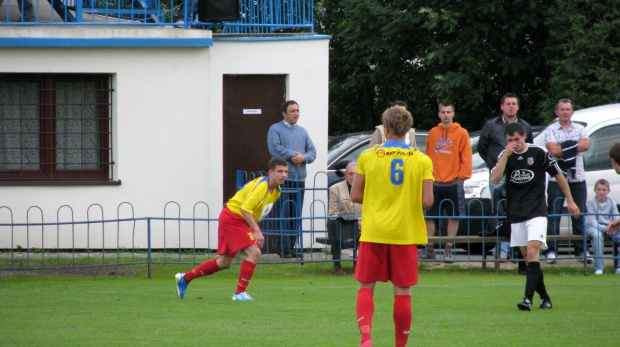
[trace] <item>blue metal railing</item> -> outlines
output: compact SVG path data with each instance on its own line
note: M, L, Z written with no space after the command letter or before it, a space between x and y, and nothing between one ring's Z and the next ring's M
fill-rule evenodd
M37 206L28 208L25 222L16 222L12 210L6 206L0 206L0 270L50 269L143 264L159 264L196 264L216 256L217 245L211 242L217 232L217 219L204 201L194 204L191 217L182 217L181 206L172 200L165 205L162 217L134 217L134 207L128 202L119 203L114 217L105 219L105 212L99 203L90 205L85 219L75 220L72 206L64 205L58 208L55 221L47 223L42 209ZM262 223L279 223L288 219L297 219L306 225L299 231L299 257L288 260L281 259L267 245L261 263L289 263L333 262L327 245L323 245L318 239L328 240L326 221L338 218L326 215L326 202L316 199L310 205L311 215L298 218L266 218ZM454 262L483 262L493 261L469 252L460 251ZM458 216L461 220L505 218L501 216ZM356 260L356 254L342 255L341 261L350 262ZM271 237L291 235L285 231L272 230ZM489 245L497 246L497 236L486 236ZM577 259L569 250L566 257L558 257L558 261ZM605 259L616 259L615 251L598 257ZM474 230L467 230L467 238L477 236L478 232ZM588 247L584 234L583 246ZM612 249L619 245L612 241ZM584 261L584 273L588 266ZM598 215L590 212L583 215ZM437 216L438 220L448 216ZM499 262L515 260L511 258ZM566 213L557 216L567 217ZM337 229L341 234L342 226ZM341 243L344 237L338 237Z
M0 26L41 25L120 25L149 26L173 26L181 28L203 28L217 30L223 33L267 33L314 32L314 0L239 0L239 20L235 21L204 22L197 15L203 0L23 0L19 7L16 0L2 2L0 6Z

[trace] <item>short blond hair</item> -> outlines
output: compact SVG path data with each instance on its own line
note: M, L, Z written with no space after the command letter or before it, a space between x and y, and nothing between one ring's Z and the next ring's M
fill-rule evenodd
M384 126L388 126L391 132L395 135L400 137L405 135L413 125L413 118L410 112L404 108L396 106L389 108L383 112L382 117L382 122Z
M609 191L610 189L610 183L605 179L600 179L596 181L594 186L595 190L597 185L602 185L606 186Z

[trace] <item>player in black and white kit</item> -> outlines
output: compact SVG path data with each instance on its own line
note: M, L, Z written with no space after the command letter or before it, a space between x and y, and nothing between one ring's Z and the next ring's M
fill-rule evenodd
M531 311L533 297L535 292L539 293L541 300L540 309L552 309L551 300L546 290L539 258L541 249L547 249L546 239L547 219L547 207L545 195L546 189L546 172L556 178L559 186L568 201L568 209L572 216L578 217L580 212L571 195L568 183L556 164L556 160L542 148L525 142L526 136L523 126L518 123L511 123L505 127L504 132L508 143L504 151L499 154L497 165L491 170L491 182L497 184L505 174L506 181L507 203L507 220L511 225L511 247L519 247L527 262L526 276L525 299L516 305L520 310Z

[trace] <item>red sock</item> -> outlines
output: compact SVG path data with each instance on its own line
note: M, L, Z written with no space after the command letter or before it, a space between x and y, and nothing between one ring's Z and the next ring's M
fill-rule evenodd
M234 294L238 294L246 291L246 289L254 273L255 267L256 267L256 263L251 262L246 259L244 259L241 265L238 284L237 286L237 290Z
M362 336L361 343L363 343L370 339L371 335L372 318L374 313L374 305L373 290L369 288L361 288L358 292L356 307L358 321L358 325Z
M187 283L196 278L210 275L220 270L217 264L216 259L211 259L201 264L189 272L184 275L184 279L185 279Z
M395 347L402 347L406 346L410 332L412 318L411 305L411 295L395 295L394 307L393 312L393 316L395 327Z

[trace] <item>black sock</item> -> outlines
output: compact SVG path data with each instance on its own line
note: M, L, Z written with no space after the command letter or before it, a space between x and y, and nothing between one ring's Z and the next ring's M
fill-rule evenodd
M542 300L550 300L550 298L546 290L546 287L544 281L544 276L541 268L540 270L540 276L537 284L536 291L540 296Z
M534 294L536 291L541 271L539 262L529 262L527 266L526 281L525 293L525 297L532 301Z

